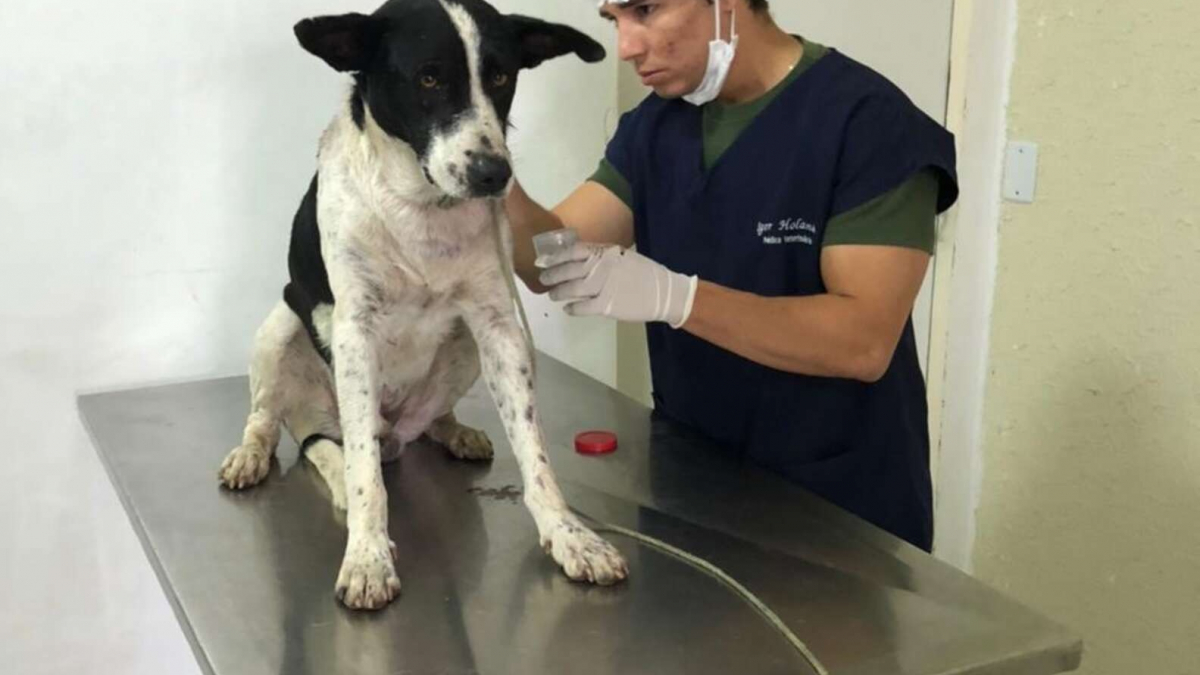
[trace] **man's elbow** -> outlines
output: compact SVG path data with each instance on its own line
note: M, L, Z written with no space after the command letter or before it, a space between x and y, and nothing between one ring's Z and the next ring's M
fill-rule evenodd
M865 347L852 357L849 378L868 384L874 384L880 381L886 374L890 368L895 354L895 344L881 344L877 343Z

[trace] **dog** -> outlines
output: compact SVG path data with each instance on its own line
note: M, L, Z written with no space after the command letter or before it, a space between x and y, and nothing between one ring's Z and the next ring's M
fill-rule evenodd
M354 75L351 94L320 140L316 173L294 219L289 252L289 284L257 333L250 368L251 408L240 445L229 453L218 474L225 487L241 491L265 479L284 426L328 485L334 504L344 509L349 538L335 586L336 597L352 609L379 609L398 597L401 585L395 571L381 463L395 460L406 445L424 434L462 460L490 460L493 446L484 434L456 422L453 406L483 374L523 475L525 501L544 548L570 579L608 585L625 579L629 571L618 550L590 530L568 509L549 464L535 399L532 346L519 316L511 265L512 237L503 202L513 178L506 134L519 71L570 53L589 63L604 60L605 48L574 28L501 12L482 0L389 0L373 13L312 17L294 26L301 46L336 70Z

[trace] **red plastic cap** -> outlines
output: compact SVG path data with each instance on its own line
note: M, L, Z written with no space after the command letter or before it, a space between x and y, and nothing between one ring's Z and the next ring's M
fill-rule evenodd
M602 431L586 431L578 434L575 439L575 448L578 453L586 455L600 455L612 453L616 450L618 445L616 435L610 432Z

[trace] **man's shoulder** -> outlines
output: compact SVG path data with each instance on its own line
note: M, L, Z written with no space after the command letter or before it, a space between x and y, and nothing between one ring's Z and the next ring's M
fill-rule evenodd
M915 106L907 94L887 77L871 67L833 48L829 48L829 53L822 61L826 75L825 87L828 96L856 104L868 100L889 105Z

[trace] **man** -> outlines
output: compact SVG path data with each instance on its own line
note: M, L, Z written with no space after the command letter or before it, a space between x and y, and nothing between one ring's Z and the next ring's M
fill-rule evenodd
M547 291L573 315L600 315L647 324L656 410L927 551L932 548L933 530L926 400L910 316L933 251L935 217L956 201L953 138L884 78L838 52L782 31L771 18L767 0L625 0L600 4L600 13L616 25L620 58L631 63L654 93L623 118L596 174L550 213L537 205L516 185L508 201L518 272L534 292ZM531 236L567 225L587 243L535 265Z

